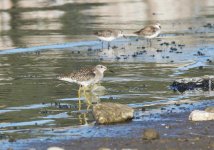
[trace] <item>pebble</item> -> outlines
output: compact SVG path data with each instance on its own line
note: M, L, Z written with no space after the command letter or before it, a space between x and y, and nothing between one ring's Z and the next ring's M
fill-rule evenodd
M214 26L210 23L207 23L207 24L202 27L205 27L212 28Z
M118 47L117 46L113 46L112 49L117 49Z
M180 104L179 103L175 103L176 106L180 106Z
M9 137L8 141L11 142L16 142L16 139L13 137Z
M164 45L168 46L170 44L167 42L162 43L160 45L162 46Z
M141 111L146 111L146 109L147 108L143 107L142 106Z
M121 58L117 56L116 59L116 60L120 60Z
M133 54L132 57L137 57L137 55L135 54Z
M161 138L160 137L159 133L154 129L150 128L146 129L145 129L143 133L143 139L146 140L153 140Z
M92 51L92 48L88 48L88 51Z
M158 52L162 52L164 50L158 50L160 49L156 50Z
M200 66L198 67L200 71L201 70L203 69L203 66Z
M207 62L212 63L212 60L208 59L207 58Z
M171 44L175 44L175 41L172 41Z
M199 51L197 53L198 56L204 56L205 54Z

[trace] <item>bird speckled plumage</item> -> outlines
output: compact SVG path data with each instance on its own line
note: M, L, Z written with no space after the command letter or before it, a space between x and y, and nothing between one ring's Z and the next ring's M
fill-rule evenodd
M147 26L138 31L134 32L136 34L139 36L144 36L146 38L153 38L157 36L158 36L159 32L160 34L161 27L159 23L155 23L157 24Z
M122 31L120 30L115 30L107 29L109 30L104 30L95 32L94 35L98 36L99 37L106 37L104 38L111 37L115 37L115 38L120 36L121 35L122 37Z
M94 33L95 37L96 35L98 39L99 38L101 41L108 41L108 49L110 48L110 44L109 42L117 38L122 37L124 36L122 31L120 30L115 30L107 29L109 30L98 31ZM103 42L102 43L102 50L103 48Z
M61 80L69 82L73 82L83 86L86 86L97 83L98 82L103 78L104 74L104 72L107 68L105 66L101 65L98 65L94 67L84 68L83 68L78 71L65 74L61 75L57 77L60 81Z

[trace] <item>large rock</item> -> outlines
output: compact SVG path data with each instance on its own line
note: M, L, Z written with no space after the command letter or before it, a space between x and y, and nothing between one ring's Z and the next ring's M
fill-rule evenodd
M109 124L123 122L132 119L133 117L134 112L133 108L130 107L126 105L115 103L110 103L104 102L106 103L100 103L93 106L93 114L95 119L98 124Z
M214 120L214 113L209 112L205 111L198 110L194 110L194 112L193 110L189 116L189 120L196 121L201 121Z
M211 107L208 107L204 110L207 112L214 113L214 106L209 106Z

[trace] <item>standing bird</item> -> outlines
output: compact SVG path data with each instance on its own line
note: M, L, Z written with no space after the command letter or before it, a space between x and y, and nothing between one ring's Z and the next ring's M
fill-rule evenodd
M103 41L107 41L108 43L108 50L110 47L110 41L111 41L117 38L121 37L125 37L123 33L123 31L119 30L113 30L107 29L109 30L98 31L93 34L96 35L102 42L102 50L103 48Z
M72 83L76 83L80 85L80 87L78 91L78 98L80 98L80 95L81 87L83 87L84 94L85 96L85 88L91 85L93 85L97 83L104 78L104 73L107 69L108 68L102 65L96 65L95 67L85 68L80 69L79 71L73 72L66 74L58 76L57 79L64 81L70 82ZM79 99L79 109L81 104L80 100Z
M69 73L67 74L61 75L57 77L59 80L68 81L66 82L76 83L80 85L81 86L86 87L90 85L92 85L99 82L99 81L103 79L104 75L104 71L108 70L106 69L108 68L102 65L96 65L95 67L87 68L83 68L78 71Z
M139 36L142 36L149 40L150 44L151 47L151 39L156 37L160 34L161 30L161 25L158 23L155 24L146 26L142 29L138 31L137 31L133 33Z

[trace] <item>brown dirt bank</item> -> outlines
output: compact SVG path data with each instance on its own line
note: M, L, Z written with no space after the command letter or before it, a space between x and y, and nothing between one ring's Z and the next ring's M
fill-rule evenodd
M95 150L97 149L108 148L112 150L128 149L147 150L149 149L154 150L180 150L184 149L193 150L214 150L214 121L194 122L188 120L189 111L184 113L175 113L163 115L161 118L165 118L158 121L146 121L134 123L128 123L127 127L132 125L131 132L127 132L127 136L115 137L97 137L74 139L70 139L55 141L56 142L51 141L39 142L32 143L27 147L35 148L41 150L46 149L49 147L55 146L60 147L66 150L75 149L73 150L90 149ZM142 140L143 131L147 128L153 128L157 130L160 135L160 139L154 140ZM114 128L114 124L113 126L108 128Z
M209 137L205 137L193 136L195 137L187 138L163 138L163 139L147 141L135 138L134 139L126 138L94 138L90 139L86 138L80 139L82 140L66 141L65 143L57 144L51 144L51 146L58 146L67 150L74 149L74 150L79 149L83 149L97 150L95 149L103 150L107 150L107 148L113 150L127 149L140 150L180 150L184 149L193 150L213 150L214 148L214 138Z

